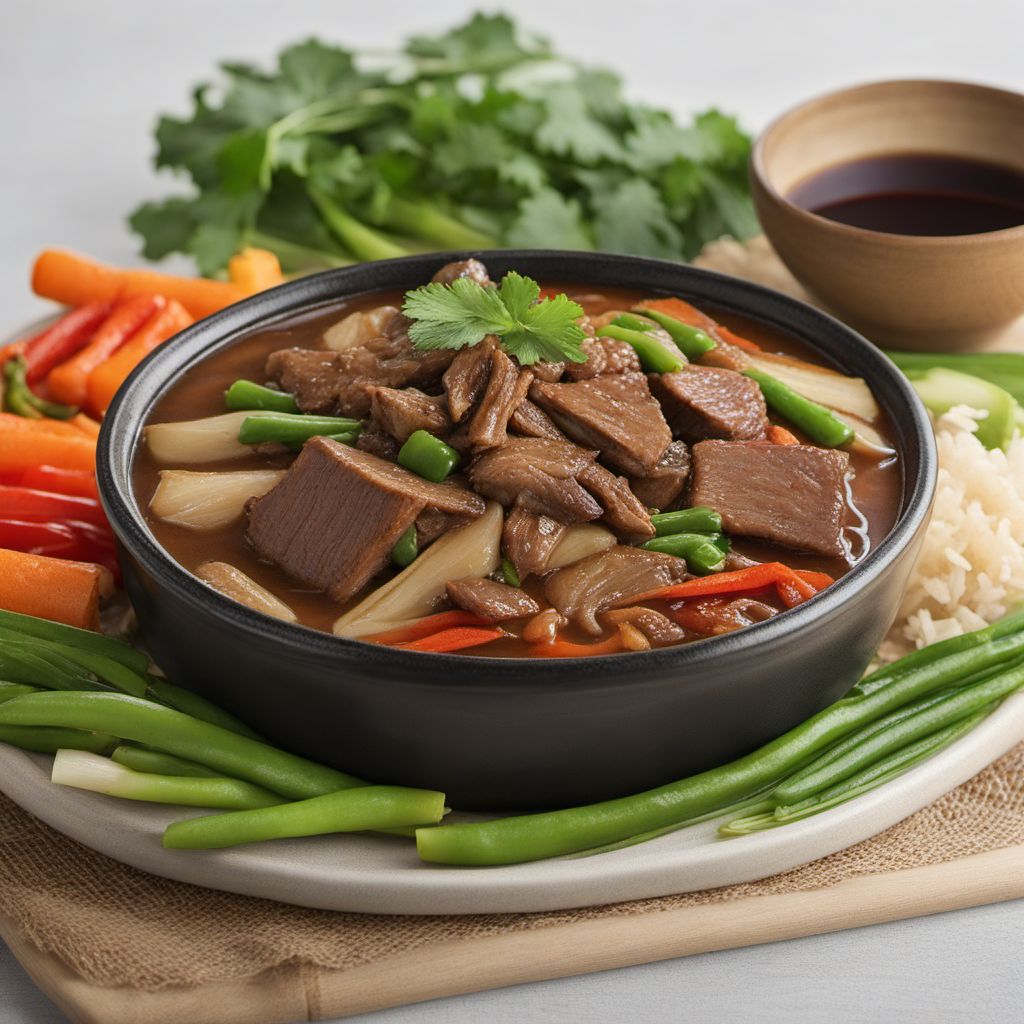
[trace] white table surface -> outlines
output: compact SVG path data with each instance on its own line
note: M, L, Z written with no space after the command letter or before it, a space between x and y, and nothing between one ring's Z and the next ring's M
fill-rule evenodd
M0 0L0 284L0 330L49 311L27 288L29 268L36 251L50 245L72 248L118 264L138 263L137 245L123 221L136 202L167 192L150 167L156 112L185 112L190 88L223 59L266 60L285 42L315 34L355 45L387 46L411 31L429 31L462 18L477 5L463 0L386 0L373 4L336 0L179 0L169 5L127 0ZM713 104L737 114L752 131L789 105L816 92L864 80L892 77L947 77L1024 89L1024 6L1017 0L862 0L854 5L805 0L716 0L709 2L560 3L520 0L513 6L524 25L546 33L567 53L618 69L627 79L632 96L686 112ZM802 1022L1019 1022L1024 984L1019 952L1024 931L1024 901L919 920L452 999L372 1015L373 1022L588 1021ZM63 1019L0 945L0 1023L52 1024Z

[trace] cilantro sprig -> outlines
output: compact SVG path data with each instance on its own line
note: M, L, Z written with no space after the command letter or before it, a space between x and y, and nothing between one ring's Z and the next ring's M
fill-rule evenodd
M563 293L541 299L538 282L511 270L504 276L499 287L486 287L469 278L459 278L449 285L434 282L407 293L402 311L412 322L408 334L417 349L459 349L477 344L489 335L497 335L503 348L522 365L531 365L541 360L583 362L587 359L581 347L586 334L577 322L585 311Z

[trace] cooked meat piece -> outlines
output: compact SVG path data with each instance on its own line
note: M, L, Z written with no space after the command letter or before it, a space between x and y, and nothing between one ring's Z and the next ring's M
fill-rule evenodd
M475 491L508 507L516 506L570 524L590 521L602 515L603 509L575 478L596 458L596 453L587 451L567 442L536 438L510 438L503 446L491 450L476 458L469 467L468 476Z
M272 352L268 358L265 369L267 377L277 382L285 392L293 394L299 407L303 412L319 414L330 414L335 411L340 383L339 352L293 348Z
M549 438L556 440L565 440L565 436L546 413L533 402L527 398L518 405L509 420L509 427L518 434L529 437Z
M642 371L639 357L633 347L626 342L608 338L591 338L582 342L582 348L588 358L585 363L567 363L564 376L571 381L578 381L604 375L614 375L626 373L638 373Z
M446 588L449 599L459 607L492 622L499 622L537 614L540 610L539 604L522 589L485 578L468 578L447 582Z
M334 601L342 602L357 592L386 566L392 546L424 508L425 498L415 476L396 466L390 467L413 479L407 482L398 474L381 472L379 468L390 464L326 438L315 438L307 443L279 484L247 505L247 537L259 556L274 563L300 581L327 592Z
M481 396L489 378L491 367L491 357L498 345L498 340L494 335L486 337L476 345L460 350L444 374L442 382L448 397L448 409L453 422L458 423Z
M749 557L733 549L726 556L723 571L737 571L761 564L758 560Z
M613 624L628 623L638 629L650 641L655 644L671 644L685 639L686 631L662 613L642 606L634 606L606 611L600 616L604 622Z
M750 366L750 358L744 349L720 338L716 337L716 347L701 355L700 361L702 365L721 368L741 372Z
M416 520L417 541L420 551L450 530L467 525L473 518L444 512L431 508L425 508Z
M560 380L567 366L567 362L557 362L539 361L530 366L530 370L532 371L535 378L541 380L548 382L556 382Z
M586 361L579 363L568 363L565 368L565 378L572 382L594 378L603 372L607 363L606 351L601 341L593 338L588 338L581 343L581 347L586 357Z
M632 596L688 578L685 562L672 556L637 548L615 546L604 551L552 573L545 581L545 595L555 608L590 634L599 635L603 630L596 617L598 612L617 604L625 603Z
M505 521L502 539L503 551L512 563L522 581L530 575L542 575L547 569L551 555L560 542L567 528L564 524L544 515L537 515L517 506L509 512Z
M603 461L629 475L640 476L652 471L673 438L659 406L650 393L645 377L639 373L597 377L575 383L552 384L535 381L530 391L531 398L544 409L568 436L582 444L601 451Z
M451 422L447 412L444 398L431 397L414 388L398 389L370 385L367 390L370 397L372 417L383 429L400 443L404 443L412 433L421 429L439 435L445 435L451 428Z
M400 444L376 422L371 420L361 431L355 443L357 448L383 459L394 462L400 449Z
M508 421L512 413L525 397L533 379L532 371L522 368L499 348L495 348L491 354L490 375L482 398L471 419L467 436L471 446L475 449L487 449L501 446L506 441Z
M473 258L444 265L432 278L432 282L449 285L459 278L469 278L484 286L492 284L486 267L482 262Z
M714 367L690 366L682 371L650 376L650 386L674 435L690 443L712 438L734 441L763 439L768 424L766 404L759 385L751 379L733 371Z
M655 531L645 507L633 493L626 478L617 476L595 461L589 465L578 475L578 479L604 507L603 521L624 541L631 543L641 542L653 536Z
M729 598L711 598L685 602L675 614L679 623L689 631L704 636L721 635L773 617L778 610L765 603L749 597Z
M736 535L756 537L799 550L841 557L845 554L842 531L845 509L845 477L849 467L849 456L844 452L807 445L779 445L760 442L705 441L693 446L693 478L690 495L692 504L709 506L721 514L725 531Z
M684 493L691 469L691 459L688 446L683 441L674 441L668 447L656 466L646 476L629 478L629 486L634 494L646 507L666 511L670 510L677 506Z

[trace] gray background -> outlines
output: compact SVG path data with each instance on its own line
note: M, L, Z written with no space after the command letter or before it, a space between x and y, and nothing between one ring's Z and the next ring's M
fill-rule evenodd
M479 5L459 0L354 2L299 0L179 0L166 4L68 0L0 0L0 231L0 330L49 311L27 288L30 259L45 245L74 248L114 263L138 262L136 244L124 226L124 215L140 200L166 193L150 168L152 126L158 111L185 112L190 85L209 74L217 59L266 59L285 42L315 34L357 45L390 46L401 35L451 24ZM1024 6L1017 0L862 0L854 5L805 0L725 0L575 4L520 0L513 6L524 24L555 39L564 52L618 69L627 78L632 96L684 112L714 104L740 115L749 130L759 129L776 113L812 92L882 77L951 77L1024 89ZM441 1001L371 1015L375 1024L496 1020L535 1024L558 1021L818 1022L1006 1022L1022 1020L1024 902L919 920ZM64 1020L0 945L0 1019L6 1024L51 1024Z

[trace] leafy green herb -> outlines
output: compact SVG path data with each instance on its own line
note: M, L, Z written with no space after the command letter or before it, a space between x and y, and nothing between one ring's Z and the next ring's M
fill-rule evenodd
M156 128L158 167L184 173L194 185L192 194L144 204L130 217L147 257L156 260L176 251L190 254L204 274L217 275L240 245L255 244L276 251L286 271L304 271L436 248L464 250L511 246L607 250L686 260L723 232L743 237L757 230L745 177L750 142L731 118L712 110L683 125L667 113L625 100L619 79L607 70L582 67L555 54L547 41L526 35L505 15L478 14L446 34L414 37L388 60L310 39L285 48L270 72L241 62L221 65L222 81L197 87L188 117L162 116Z
M488 335L498 335L504 349L523 365L530 365L541 360L583 362L587 359L580 344L587 335L576 321L584 314L582 308L563 293L540 300L540 288L536 281L512 271L505 275L499 288L484 287L469 278L458 278L450 286L434 282L407 293L403 313L412 320L408 333L417 349L458 349L477 344Z

